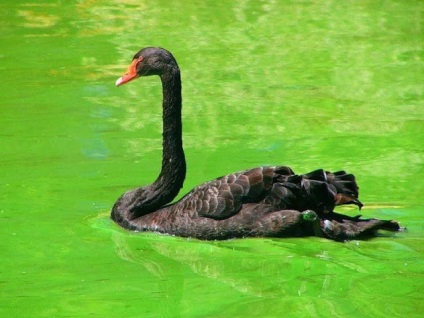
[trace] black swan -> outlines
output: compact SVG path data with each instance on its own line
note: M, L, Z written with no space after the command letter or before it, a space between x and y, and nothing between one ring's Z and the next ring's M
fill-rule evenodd
M362 204L358 199L358 188L354 176L343 171L332 173L320 169L307 174L297 175L287 166L259 167L227 175L199 185L175 203L170 203L182 188L186 173L186 165L182 142L182 127L181 114L182 104L180 71L174 56L163 48L149 47L141 50L136 54L126 73L116 81L117 87L141 76L157 75L161 78L163 94L163 151L161 172L153 184L128 191L119 198L113 207L110 217L123 228L138 231L154 231L179 236L210 240L257 236L262 237L319 236L339 241L374 236L379 229L394 231L400 230L399 223L390 220L360 219L361 216L351 217L333 212L335 205L354 204L361 208Z

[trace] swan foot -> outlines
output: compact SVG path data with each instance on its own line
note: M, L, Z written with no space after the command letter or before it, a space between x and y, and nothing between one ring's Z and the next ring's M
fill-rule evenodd
M350 217L336 214L336 217L331 217L327 219L320 219L320 227L323 235L328 238L338 241L342 241L354 239L368 238L376 235L379 230L395 232L402 231L403 229L398 222L391 220L367 219L361 219L358 217Z

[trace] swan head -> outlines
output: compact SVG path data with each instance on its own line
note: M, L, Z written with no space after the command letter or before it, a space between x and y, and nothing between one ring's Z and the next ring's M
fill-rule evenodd
M131 63L124 75L117 80L115 84L118 86L128 83L130 81L142 76L147 76L156 75L161 76L165 73L174 70L179 70L176 60L170 52L162 48L154 47L148 47L141 50L135 54Z

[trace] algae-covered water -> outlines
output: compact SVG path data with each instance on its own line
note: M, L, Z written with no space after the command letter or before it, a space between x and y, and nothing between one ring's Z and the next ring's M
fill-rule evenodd
M0 317L422 317L424 310L424 203L424 2L411 0L363 1L174 1L3 1L0 5L0 79L1 83L0 148ZM338 243L319 238L265 239L260 238L205 242L150 233L134 233L121 229L108 218L111 207L121 192L153 181L159 172L161 159L161 86L158 78L144 78L117 89L113 84L128 66L134 53L144 46L161 46L173 52L182 70L184 137L188 168L187 180L180 196L196 185L227 173L261 165L285 164L301 174L318 168L353 172L359 182L361 200L366 204L361 212L365 217L395 218L408 230L394 235L383 233L373 240ZM359 212L350 207L338 210L352 216Z

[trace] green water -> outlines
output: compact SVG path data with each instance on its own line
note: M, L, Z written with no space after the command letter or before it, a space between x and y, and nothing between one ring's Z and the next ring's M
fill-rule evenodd
M0 317L419 317L423 316L424 258L424 180L424 2L399 0L375 1L169 1L3 1L0 5L0 79L1 83L0 150ZM181 195L197 184L230 172L265 164L287 164L300 174L321 167L332 170L345 169L356 174L360 187L364 216L398 219L409 231L365 241L338 243L318 238L274 239L246 239L217 242L204 242L148 233L132 233L118 228L108 217L111 206L123 191L155 180L161 160L161 92L158 78L144 78L118 89L113 84L129 64L134 53L144 46L162 46L173 52L182 68L184 107L184 139L189 173ZM344 208L342 213L357 214L356 209Z

